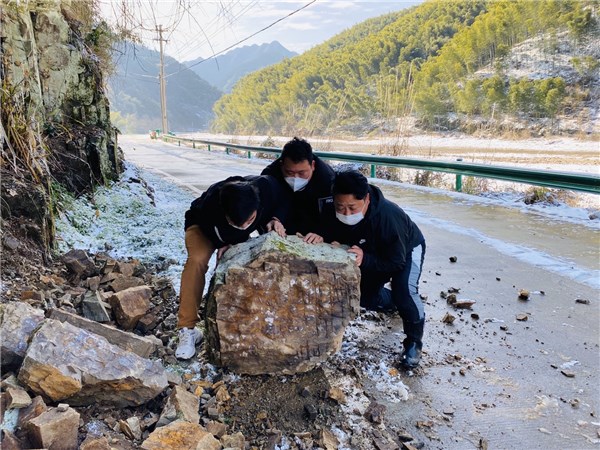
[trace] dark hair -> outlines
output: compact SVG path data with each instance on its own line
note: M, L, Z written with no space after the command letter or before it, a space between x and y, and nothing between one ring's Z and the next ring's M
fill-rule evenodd
M332 191L334 196L338 194L352 194L356 199L361 200L365 198L368 193L368 182L365 176L359 172L354 170L337 172L333 185Z
M257 190L248 181L237 181L224 184L220 190L220 202L226 215L234 225L239 226L243 224L254 212L258 210L260 202Z
M297 163L307 160L309 163L313 163L314 158L311 145L305 140L297 137L295 137L286 143L283 147L280 159L282 161L286 158L290 159L292 162Z

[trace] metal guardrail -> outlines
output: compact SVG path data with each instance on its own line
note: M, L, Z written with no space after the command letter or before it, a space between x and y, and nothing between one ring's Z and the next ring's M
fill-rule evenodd
M462 184L462 175L467 176L496 179L546 187L600 194L600 176L578 173L528 169L503 166L496 166L459 162L452 162L416 159L400 157L370 155L353 153L343 153L315 151L313 153L323 159L370 164L371 178L376 178L376 166L399 167L430 171L456 174L456 190L461 192ZM281 149L272 147L259 147L208 140L187 138L168 135L164 135L160 138L166 142L188 143L195 149L197 144L206 145L209 152L214 147L224 148L227 154L232 149L246 151L249 159L252 152L273 154L277 155L281 153Z

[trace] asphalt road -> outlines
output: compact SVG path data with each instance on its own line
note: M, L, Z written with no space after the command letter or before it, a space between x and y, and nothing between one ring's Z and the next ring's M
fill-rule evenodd
M386 196L401 205L419 225L427 239L427 253L421 288L426 300L427 317L423 373L402 380L411 389L408 402L392 403L374 386L365 385L373 397L387 406L386 421L391 428L404 428L429 448L450 449L544 449L578 449L597 448L600 441L600 230L534 214L522 208L503 207L468 196L458 196L383 183L382 188ZM127 160L199 193L213 183L232 175L258 174L267 163L263 160L250 160L152 141L146 137L123 136L120 141ZM372 346L393 351L399 348L402 333L400 321L393 317L388 319L389 333L373 336ZM457 297L476 301L472 310L455 311L439 294L451 287L461 288ZM528 289L532 294L528 301L518 300L519 289ZM440 320L448 312L457 317L451 326ZM455 264L449 261L450 256L457 256Z

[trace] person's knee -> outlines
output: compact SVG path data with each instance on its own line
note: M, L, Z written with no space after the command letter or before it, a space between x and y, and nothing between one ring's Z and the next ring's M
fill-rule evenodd
M209 259L202 255L196 255L192 254L188 256L185 264L186 268L188 268L195 271L198 270L206 273L208 269L208 265Z

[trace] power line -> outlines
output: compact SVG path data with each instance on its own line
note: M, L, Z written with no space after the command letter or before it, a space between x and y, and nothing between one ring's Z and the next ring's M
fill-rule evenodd
M270 28L282 21L301 11L316 2L318 0L313 0L301 7L291 12L285 16L279 19L254 33L222 50L211 56L207 58L197 62L189 66L186 66L177 72L172 73L166 76L167 78L173 75L175 75L185 70L189 70L199 64L209 60L213 59L222 54L253 37Z
M196 43L193 47L188 45L186 50L177 53L179 60L183 61L185 57L199 48L206 43L210 45L210 49L214 54L214 50L210 42L211 38L221 32L227 27L231 27L233 23L254 7L259 2L256 0L243 4L242 9L238 12L233 12L233 5L228 6L229 10L223 9L219 16L222 16L228 22L215 29L211 34L208 34L203 30L210 29L211 24L218 21L218 17L215 17L209 24L204 27L199 24L194 17L190 15L194 20L200 29L200 31L193 37L188 42L196 42L199 37L202 36L203 40Z

